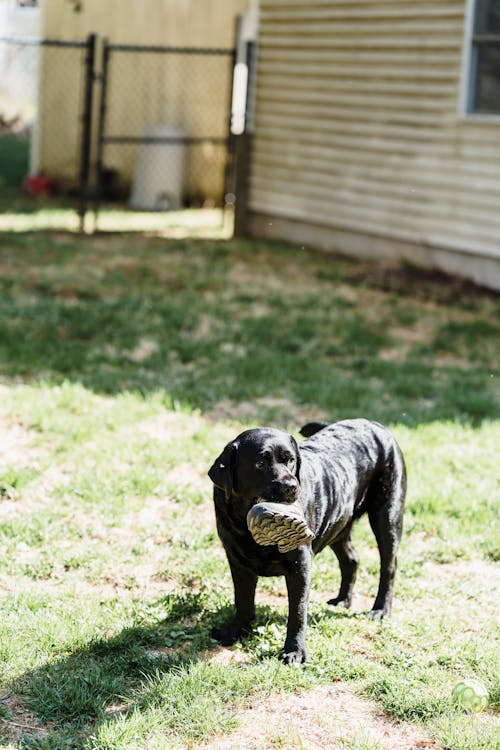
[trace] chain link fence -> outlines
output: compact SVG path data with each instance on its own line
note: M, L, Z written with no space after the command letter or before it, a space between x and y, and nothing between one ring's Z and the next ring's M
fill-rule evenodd
M104 206L158 212L187 207L222 207L235 201L234 138L231 132L231 109L235 63L235 49L200 49L110 44L91 35L85 41L74 41L0 38L0 210L28 212L42 207L73 207L80 215L80 227L84 226L85 212L91 207L97 214Z

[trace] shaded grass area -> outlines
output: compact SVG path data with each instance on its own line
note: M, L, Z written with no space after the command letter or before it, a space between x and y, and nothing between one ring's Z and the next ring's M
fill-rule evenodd
M46 750L198 747L204 739L236 728L238 709L253 699L339 680L349 681L401 722L422 722L446 749L484 750L497 747L499 685L497 669L498 531L498 298L463 284L406 268L381 270L273 242L166 241L135 237L81 238L55 235L3 235L0 260L0 437L4 451L0 460L0 671L4 746ZM324 604L338 586L337 566L328 550L315 560L309 645L313 660L302 669L285 669L275 660L284 639L286 608L283 580L261 580L255 633L220 664L208 630L229 616L232 584L216 534L206 470L221 447L243 426L264 421L296 431L303 420L360 415L391 422L407 458L410 487L392 623L377 625L364 618L376 591L378 560L369 526L362 520L354 533L361 560L354 612L334 612ZM491 708L474 718L451 706L450 688L461 677L478 677L488 686Z
M4 237L2 256L2 294L0 304L0 372L9 377L77 381L102 394L134 389L146 394L160 388L171 400L208 411L225 404L277 399L319 410L331 420L355 414L411 424L437 419L459 419L475 422L498 415L498 342L500 334L498 299L457 284L454 299L441 301L441 286L449 296L448 283L421 278L412 268L403 273L404 294L382 290L370 282L369 266L365 266L365 278L351 279L354 264L280 244L143 240L120 237L109 239L71 239L64 236L11 236Z

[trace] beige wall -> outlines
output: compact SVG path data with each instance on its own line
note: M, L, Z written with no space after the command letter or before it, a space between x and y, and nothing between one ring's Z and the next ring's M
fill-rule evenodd
M500 118L464 117L461 111L465 19L465 0L401 0L397 3L380 0L336 0L304 3L298 0L261 0L254 146L250 188L250 204L255 232L314 242L350 253L405 255L416 262L429 263L474 276L478 281L500 286Z
M225 136L227 132L227 109L229 98L230 58L206 59L167 58L129 53L115 53L111 59L107 134L140 135L145 124L159 122L182 127L189 136L206 135ZM234 42L236 16L246 10L249 0L88 0L82 0L82 11L75 14L71 0L42 0L42 37L81 41L91 31L115 44L231 48ZM72 51L48 49L42 52L40 75L39 123L36 140L39 170L63 181L73 181L75 174L75 156L79 147L79 130L78 119L81 107L80 73L81 55ZM203 198L219 198L222 190L223 151L221 147L201 146L186 150L186 190ZM130 180L137 155L137 146L107 146L105 153L105 166L117 169L122 180ZM95 111L99 103L95 97Z
M234 39L234 16L245 11L249 0L81 0L82 12L74 13L72 0L41 0L42 12L42 36L77 40L93 31L108 37L115 43L232 47Z

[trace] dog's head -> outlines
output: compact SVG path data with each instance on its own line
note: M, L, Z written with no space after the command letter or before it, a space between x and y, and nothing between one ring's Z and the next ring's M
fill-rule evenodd
M223 491L227 502L233 495L237 496L239 509L245 515L254 503L264 500L275 502L292 503L297 499L300 491L300 455L298 445L294 437L284 432L269 428L258 428L245 431L227 445L213 464L208 473L214 485Z

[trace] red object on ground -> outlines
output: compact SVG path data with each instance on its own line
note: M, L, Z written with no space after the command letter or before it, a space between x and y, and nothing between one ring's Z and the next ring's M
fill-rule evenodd
M29 175L24 182L24 188L28 193L35 194L47 194L52 192L54 187L53 182L51 179L42 175Z

